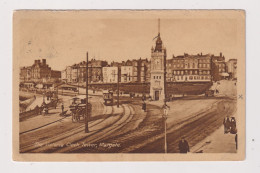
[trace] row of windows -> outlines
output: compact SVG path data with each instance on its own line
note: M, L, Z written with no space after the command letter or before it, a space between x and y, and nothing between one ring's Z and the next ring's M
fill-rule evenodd
M192 80L209 80L210 78L210 76L191 76L187 77L181 76L177 76L175 77L177 78L173 77L173 81L176 80L189 80L187 79Z
M197 75L198 74L210 74L210 71L200 71L198 72L197 70L193 71L192 70L188 71L187 70L185 71L173 71L173 74L176 75L177 74L178 75L182 74L180 75L188 74L192 75L193 74Z
M217 66L221 67L225 67L225 64L220 64Z
M210 62L210 59L199 59L198 62L202 62L203 64L203 62L208 63ZM184 62L184 60L183 60L173 60L174 63L179 62L177 63ZM185 60L186 64L188 61L189 60ZM194 61L197 62L196 58Z
M211 61L208 59L199 59L199 63L209 63Z
M153 76L154 79L161 79L161 76Z
M199 64L199 67L202 68L210 68L210 64Z
M194 63L191 64L189 63L185 64L186 65L182 64L173 64L173 66L175 69L176 67L179 68L179 67L182 68L186 67L189 68L197 68L197 65ZM202 68L210 68L210 64L199 64L199 67ZM172 65L172 64L167 64L168 67L171 67Z

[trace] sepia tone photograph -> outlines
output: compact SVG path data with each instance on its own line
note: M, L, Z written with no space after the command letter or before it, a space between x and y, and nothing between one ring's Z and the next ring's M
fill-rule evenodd
M245 155L245 13L241 10L115 10L55 11L17 10L13 14L13 159L21 161L81 161L170 160L243 160Z

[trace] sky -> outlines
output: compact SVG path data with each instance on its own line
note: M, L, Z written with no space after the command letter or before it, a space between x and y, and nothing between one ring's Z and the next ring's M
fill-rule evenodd
M243 17L240 13L234 12L221 11L209 13L206 9L203 12L182 10L184 11L89 11L58 11L54 12L34 11L29 12L23 11L19 11L14 14L14 55L19 61L20 67L32 65L35 59L47 59L47 63L53 70L63 70L67 66L86 60L86 52L89 51L89 59L95 58L96 59L111 61L124 61L130 59L146 58L150 59L151 55L151 47L156 45L154 38L158 33L158 18L160 18L160 32L163 43L167 50L167 59L172 58L172 55L195 54L201 53L206 54L208 53L218 55L221 51L226 58L225 60L244 57L244 32Z

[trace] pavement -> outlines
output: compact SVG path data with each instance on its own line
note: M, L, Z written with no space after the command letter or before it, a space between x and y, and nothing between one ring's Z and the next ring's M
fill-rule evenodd
M65 118L60 116L61 111L61 107L59 104L56 109L50 109L48 114L44 116L45 115L40 115L27 119L24 121L20 122L20 133L22 133L34 130L40 128L44 127L51 124L64 119ZM43 98L41 95L37 95L36 98L36 100L28 107L31 107L31 109L35 108L36 105L41 106L42 102L43 102ZM68 108L70 104L70 98L72 97L66 96L59 96L62 101L64 102L65 110L68 110ZM45 102L47 103L51 102L45 99Z
M31 131L48 126L55 123L59 121L71 121L71 117L64 117L60 116L61 110L60 105L61 105L60 103L57 107L57 109L51 109L49 110L49 114L45 115L41 115L30 118L24 121L20 122L20 133L24 133L30 131ZM59 96L62 101L64 105L64 109L65 111L68 110L67 114L70 112L69 109L70 104L72 96ZM97 108L101 109L104 113L107 112L107 109L102 108L102 105L100 101L95 103L100 105L98 105L99 107ZM42 104L42 97L38 97L35 102L34 104L35 106L38 104ZM123 111L122 110L118 111L115 107L114 109L114 113L117 114L118 114ZM98 116L99 114L98 115L94 113L92 116ZM93 102L92 99L93 98L90 98L90 102ZM99 100L101 99L99 98L98 98Z
M235 134L224 134L224 125L223 125L219 128L209 136L199 143L198 144L191 148L191 152L200 153L237 153L235 139ZM231 98L236 98L236 90L235 81L230 81L222 80L224 81L220 81L220 85L216 85L212 88L216 87L219 91L219 95L223 95L227 96ZM237 117L237 112L230 116Z
M20 133L22 133L34 130L49 125L58 121L60 121L65 118L59 115L61 111L58 109L51 109L50 111L49 109L49 114L45 115L41 115L30 118L24 121L20 122Z
M225 134L224 133L224 126L222 126L205 139L190 149L192 153L236 153L236 147L235 138L235 134L229 134L231 133Z

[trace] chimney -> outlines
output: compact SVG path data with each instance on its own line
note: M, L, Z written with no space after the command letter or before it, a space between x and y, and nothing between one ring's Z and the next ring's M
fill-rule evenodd
M35 59L34 64L37 64L38 61L36 60Z
M42 59L43 66L44 65L46 65L46 59Z
M222 52L220 52L220 57L222 57Z
M201 51L201 55L202 57L202 53Z

